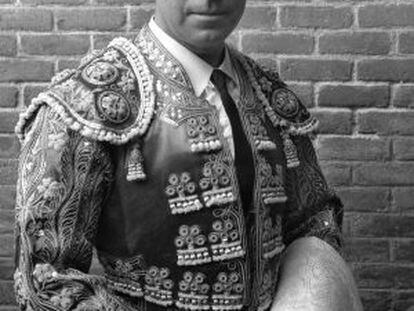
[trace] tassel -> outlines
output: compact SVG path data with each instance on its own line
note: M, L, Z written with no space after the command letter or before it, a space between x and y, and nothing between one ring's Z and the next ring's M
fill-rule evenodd
M126 179L131 182L132 181L141 181L146 179L146 175L144 171L144 168L143 163L144 159L141 152L141 146L139 142L135 142L129 149L128 151L127 160L126 165L127 163L127 175Z
M293 142L287 133L283 133L282 135L284 148L284 151L287 163L287 167L290 168L298 167L300 163L298 157L297 150Z

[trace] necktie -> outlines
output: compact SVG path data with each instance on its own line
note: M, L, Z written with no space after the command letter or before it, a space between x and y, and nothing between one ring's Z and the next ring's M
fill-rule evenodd
M239 184L241 198L243 207L246 213L252 201L254 181L254 162L251 148L243 129L238 110L235 103L229 93L226 84L226 74L220 70L215 69L211 76L211 82L214 84L220 95L222 102L231 125L235 150L235 160L236 172Z

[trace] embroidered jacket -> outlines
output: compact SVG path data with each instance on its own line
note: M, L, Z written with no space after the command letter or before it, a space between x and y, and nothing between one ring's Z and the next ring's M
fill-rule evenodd
M266 310L275 296L279 260L285 246L298 237L317 236L338 249L340 245L341 203L327 185L318 165L308 134L316 127L316 121L275 73L267 71L242 54L232 50L232 57L241 85L242 95L238 108L244 130L252 149L255 165L254 198L251 206L242 206L233 158L219 123L217 110L206 101L196 97L186 74L179 64L153 36L145 26L134 43L122 38L115 39L106 49L88 55L77 70L66 70L53 79L50 87L33 101L18 123L17 132L23 145L19 165L17 212L17 266L15 274L15 285L18 302L23 310L144 310L152 304L186 310L240 310L243 306L250 310ZM88 274L94 246L106 274L102 276Z

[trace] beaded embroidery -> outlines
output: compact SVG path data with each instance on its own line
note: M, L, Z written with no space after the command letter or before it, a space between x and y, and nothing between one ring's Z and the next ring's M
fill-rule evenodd
M273 171L271 166L264 157L260 156L258 159L259 163L260 176L261 194L264 203L267 204L281 203L286 202L287 198L283 184L282 167L276 163L275 168L275 174Z
M170 270L167 268L160 268L153 266L147 271L145 278L145 294L144 298L148 301L154 303L165 306L169 306L173 304L173 296L172 289L174 285L173 281L169 278L170 274Z
M113 65L107 62L102 61L98 61L91 64L85 68L82 72L82 78L87 82L93 85L99 86L103 86L111 84L117 80L119 73L118 69Z
M248 114L248 119L250 123L252 134L254 136L254 140L257 150L275 150L276 146L274 142L268 136L265 128L262 124L260 117L255 114Z
M221 205L236 201L236 197L233 188L233 182L231 172L229 166L222 160L221 160L216 156L212 156L209 160L204 166L202 172L202 177L199 183L200 187L203 191L202 195L204 202L207 207L214 205Z
M189 118L186 122L187 124L187 133L189 137L190 144L190 148L192 152L197 152L217 150L222 148L222 145L217 135L217 129L212 123L208 115L202 115Z
M200 210L203 206L199 199L196 193L196 183L192 181L189 172L185 172L180 175L174 174L170 174L165 192L169 198L168 202L171 210L171 214L180 214Z
M213 261L219 261L243 256L245 253L241 243L241 229L238 224L237 219L231 212L231 208L219 208L213 211L213 215L217 218L212 225L212 232L209 233L208 238L211 244L212 256Z
M238 310L243 308L243 303L244 281L240 272L236 271L230 271L228 272L220 272L217 276L217 281L213 284L212 288L213 292L212 298L213 302L212 309L215 310Z
M287 132L282 132L282 136L284 149L285 157L286 157L287 167L290 168L298 167L300 164L298 157L298 153L296 147Z
M146 175L144 171L144 159L141 150L141 145L139 142L135 142L129 147L127 155L126 167L127 169L127 175L126 179L129 181L139 181L144 180L146 179Z
M263 256L265 259L269 259L282 252L284 248L284 245L282 241L282 225L281 216L277 215L275 220L275 224L272 226L272 220L269 216L264 220L263 227L263 232L262 236L263 244Z
M199 273L185 272L182 279L179 283L178 300L176 303L177 307L184 309L191 310L210 310L208 293L211 287L206 283L206 277L203 273Z
M184 265L194 265L211 262L211 258L209 254L208 248L206 247L207 237L201 233L201 229L198 225L194 225L190 227L186 225L182 225L179 229L179 236L175 240L175 244L177 248L177 264L181 266Z

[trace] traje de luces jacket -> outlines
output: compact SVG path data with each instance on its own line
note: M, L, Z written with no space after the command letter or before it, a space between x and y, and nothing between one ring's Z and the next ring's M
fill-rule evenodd
M309 135L318 123L274 72L261 67L256 62L235 50L231 50L233 64L241 84L241 98L237 107L254 159L254 180L253 199L250 206L242 206L234 161L219 123L217 109L206 101L195 96L186 72L145 26L134 42L121 38L114 39L107 48L87 55L76 70L67 70L55 76L49 88L35 99L22 116L16 128L22 143L19 170L16 210L16 260L15 283L17 299L22 310L143 310L153 305L189 310L239 310L244 306L251 310L264 310L269 307L276 292L280 256L287 245L301 236L317 236L339 250L342 213L341 202L327 185L318 165ZM88 274L94 246L105 271L104 275Z

